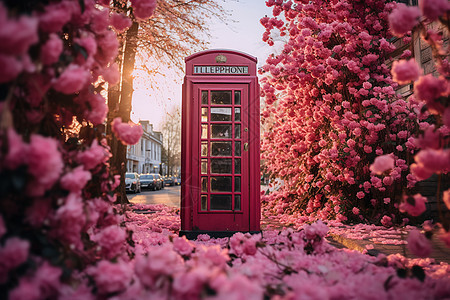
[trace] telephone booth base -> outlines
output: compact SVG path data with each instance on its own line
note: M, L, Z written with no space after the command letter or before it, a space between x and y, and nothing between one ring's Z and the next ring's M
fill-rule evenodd
M189 240L193 240L197 239L198 235L205 234L209 235L212 238L221 238L230 237L234 235L236 233L240 232L244 233L257 234L261 233L261 231L250 231L246 232L240 231L183 231L183 230L178 233L180 237L184 236Z

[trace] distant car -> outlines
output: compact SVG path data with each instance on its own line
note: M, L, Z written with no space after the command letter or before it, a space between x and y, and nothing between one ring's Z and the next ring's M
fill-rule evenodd
M156 178L155 178L154 174L141 174L140 176L140 180L141 188L156 190L159 185Z
M173 186L174 184L174 178L171 176L166 176L164 179L164 184L166 185Z
M156 189L154 190L159 190L163 188L164 188L164 184L163 179L162 179L160 174L155 173L151 173L153 174L149 174L152 175L154 178L155 185Z
M134 193L139 193L141 192L141 188L139 176L137 173L126 173L125 176L125 185L126 191L130 191Z
M181 178L179 177L174 177L174 185L180 185L181 183Z

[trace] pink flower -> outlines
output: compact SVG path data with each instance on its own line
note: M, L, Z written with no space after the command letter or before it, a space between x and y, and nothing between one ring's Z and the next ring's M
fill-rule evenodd
M391 199L389 198L384 198L383 200L384 204L389 204L391 201Z
M40 267L39 267L34 276L35 281L39 284L43 298L50 298L55 295L55 292L58 291L61 285L60 278L62 274L62 269L58 267L55 267L46 261L44 261Z
M58 61L63 49L63 43L62 41L56 34L52 33L47 41L41 48L41 52L40 54L41 60L44 65L50 65Z
M42 299L41 294L40 288L37 283L32 281L28 278L24 277L19 280L19 284L15 288L10 291L9 296L9 300L35 300Z
M58 144L57 140L33 134L30 142L28 156L28 171L35 179L31 186L27 189L31 195L40 196L44 194L46 190L52 187L54 183L58 180L62 171L64 165L63 163L62 156L58 149Z
M450 166L450 150L446 149L445 150L441 149L436 150L431 148L425 149L420 151L414 158L417 164L426 168L429 172L434 173L440 173L447 170Z
M359 215L360 211L357 207L353 207L352 212L354 213L352 214Z
M408 244L408 249L415 255L422 258L428 257L431 253L431 244L429 240L422 234L416 229L412 229L409 233L407 240Z
M2 16L0 20L0 54L13 55L15 56L27 53L29 47L39 41L37 27L38 23L36 18L23 16L16 20L8 19ZM0 11L5 9L2 2L1 4ZM2 73L5 71L2 68Z
M90 73L82 67L72 64L67 67L59 77L53 83L53 87L55 90L65 94L72 94L81 90L90 78Z
M192 252L194 248L194 245L188 240L187 240L185 236L181 237L175 237L173 241L173 246L175 251L176 251L181 255L185 256L189 256Z
M392 220L392 218L388 216L384 215L386 216L383 216L381 220L381 224L386 227L391 227L393 225Z
M103 70L103 74L102 75L106 82L107 81L110 85L114 85L118 83L120 79L120 74L118 70L118 66L115 62L108 67Z
M106 294L119 292L127 288L129 284L132 277L132 268L126 263L122 261L118 261L117 263L113 263L109 261L103 260L97 264L96 268L89 271L94 278L97 287L100 294Z
M0 216L0 239L7 231L7 229L5 225L4 220L1 214Z
M132 23L131 19L125 15L121 13L113 13L110 17L110 25L119 33L121 33L128 29L131 25Z
M160 276L174 274L180 271L183 267L183 261L180 255L174 251L169 244L164 244L159 246L153 246L149 247L147 257L139 256L136 258L135 269L136 273L140 280L145 286L152 287Z
M449 0L419 0L419 6L422 12L422 14L430 20L433 21L446 14L450 8L448 1Z
M66 174L61 178L60 183L62 188L67 190L71 192L80 192L91 178L92 177L90 172L83 169L83 165L78 167L72 170L72 172Z
M110 153L103 146L99 145L97 140L93 140L91 147L83 152L78 153L77 158L77 159L80 163L84 165L85 169L90 170L94 168L103 162L106 162L109 157L110 157Z
M130 122L127 124L122 122L121 118L118 117L113 120L111 126L112 124L112 130L115 134L116 136L123 144L128 145L133 145L139 142L139 140L143 134L143 130L141 125L139 124L132 124L134 123Z
M4 246L0 248L0 269L2 268L8 272L10 270L17 267L26 261L28 257L29 252L30 244L27 240L23 240L19 238L15 237L11 237L5 242Z
M24 143L21 136L17 134L13 128L9 128L7 131L8 141L8 151L5 158L5 166L10 169L14 169L23 164L26 164L27 162L28 145Z
M389 16L389 20L390 28L393 34L399 37L403 36L406 33L411 30L414 26L418 24L418 21L420 16L420 12L418 7L412 6L407 6L402 3L398 3L397 8L393 10Z
M110 259L119 254L120 250L124 247L126 238L126 233L124 229L116 225L111 225L101 230L99 233L98 233L92 237L93 241L98 243L101 248L101 252L106 258Z
M85 111L85 115L86 119L92 123L94 125L98 125L103 124L106 118L108 110L108 105L107 107L106 100L99 94L89 94L86 98L87 103L89 103L89 105L90 109Z
M91 19L90 26L93 31L98 34L105 32L108 28L109 22L108 18L109 14L109 11L105 9L106 10L97 10L92 13Z
M65 2L60 3L47 5L44 13L39 16L39 28L45 32L59 32L66 23L70 21L72 14L72 12L66 4Z
M439 237L446 245L446 246L450 248L450 232L448 232L443 229L442 230L441 228Z
M412 81L416 81L419 77L422 71L421 69L414 59L409 60L404 60L394 61L391 71L391 73L393 76L393 80L400 84L406 84Z
M410 165L410 171L413 176L418 180L424 180L430 177L434 172L426 168L421 164L418 164L414 163Z
M415 95L418 99L426 102L429 109L433 112L439 112L439 113L444 111L444 108L441 103L434 101L438 98L444 94L447 90L447 86L448 86L446 81L442 79L434 77L432 74L427 74L429 75L422 76L419 80L415 82L414 87Z
M118 54L119 44L116 34L111 30L104 32L101 36L100 35L97 39L98 50L95 56L98 62L100 62L102 67L105 67L109 63L115 59Z
M450 210L450 189L449 189L443 192L443 201L448 209ZM1 233L0 235L1 237Z
M356 195L357 198L359 199L363 199L365 197L365 193L363 191L359 191Z
M426 206L425 203L427 202L427 198L422 196L421 194L417 194L413 196L405 195L403 196L403 200L399 206L400 213L401 212L405 212L412 216L418 216L422 214L426 210Z
M3 72L0 72L0 83L5 83L13 80L22 72L23 68L23 67L22 63L13 56L6 55L2 54L0 54L0 68Z
M157 4L157 0L132 0L131 2L133 9L133 13L135 17L139 20L145 20L149 18L153 13L155 9Z
M389 154L379 156L375 158L374 163L370 165L370 170L374 173L380 175L389 170L394 168L394 161L393 157Z
M77 194L72 193L67 196L63 205L58 208L54 217L53 230L52 236L53 235L61 240L71 244L69 245L80 250L83 246L81 239L81 232L86 222L86 218L84 212L83 199Z

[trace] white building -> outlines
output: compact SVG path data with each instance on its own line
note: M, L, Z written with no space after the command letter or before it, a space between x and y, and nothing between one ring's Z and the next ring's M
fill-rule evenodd
M139 123L141 124L144 132L139 142L135 145L127 146L127 172L135 172L139 174L150 173L159 173L161 164L162 142L162 133L153 130L153 125L146 121L141 120Z

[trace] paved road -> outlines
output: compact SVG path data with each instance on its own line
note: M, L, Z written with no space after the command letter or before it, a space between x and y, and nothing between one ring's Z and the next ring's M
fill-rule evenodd
M164 204L175 207L180 207L180 186L166 186L165 188L158 191L151 191L144 188L141 193L135 194L130 194L132 193L127 194L129 201L133 203L150 204Z

